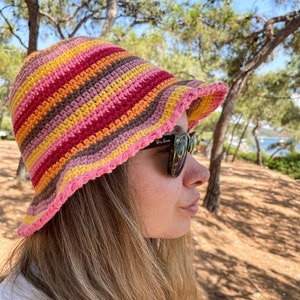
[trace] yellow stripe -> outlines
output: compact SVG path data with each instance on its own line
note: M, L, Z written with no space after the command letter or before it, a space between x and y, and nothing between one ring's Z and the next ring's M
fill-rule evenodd
M26 225L29 225L33 223L41 217L44 212L43 210L42 212L41 212L38 214L34 216L29 215L27 214L25 215L22 223Z
M123 80L119 82L119 85L117 85L113 82L105 88L105 91L101 91L99 94L79 108L68 118L58 125L34 151L30 155L25 162L29 170L36 161L46 150L52 144L60 137L64 134L81 120L82 120L93 111L102 103L107 99L116 93L116 91L127 84L127 83L140 74L152 68L153 64L147 63L146 64L137 66L126 73L122 76Z
M76 176L80 176L87 172L95 169L105 165L108 161L112 161L132 145L141 137L146 135L160 127L166 123L170 118L170 114L163 116L157 123L136 133L130 140L128 140L121 145L103 160L87 165L77 166L65 173L64 179L60 185L57 190L57 194L60 194L68 183ZM23 224L28 225L33 223L40 218L40 216L45 212L42 212L35 216L25 215L23 222ZM176 98L180 98L185 93L186 89L185 87L180 87L175 89L171 95L169 99ZM169 112L172 113L178 101L171 101L171 103L168 103ZM166 86L171 84L175 82L175 78L171 78L166 81ZM160 91L158 89L157 93ZM109 132L106 133L109 134Z
M71 149L70 152L65 154L57 163L49 168L44 174L36 186L35 189L36 194L38 194L42 191L52 178L54 178L69 159L77 153L89 147L93 144L104 138L117 130L136 117L136 114L140 114L140 111L144 110L155 98L159 92L167 86L168 86L178 81L174 78L170 78L163 82L162 82L154 92L150 92L152 96L146 95L144 99L138 103L132 108L132 112L127 112L127 115L123 115L117 122L110 124L108 128L106 128L102 131L95 133L95 136L93 136L94 140L87 139L82 143ZM170 112L173 112L172 107ZM185 90L181 93L183 94Z
M67 184L75 177L85 174L85 173L100 167L104 165L108 162L110 162L117 158L121 153L123 153L133 145L137 140L155 130L160 127L168 121L171 115L163 115L165 116L155 124L138 132L128 140L121 145L115 150L106 157L100 161L97 161L94 163L86 165L77 166L68 171L64 176L64 179L61 184L58 188L58 194L62 192ZM173 112L174 110L174 104L178 104L176 101L167 106L171 109L168 111ZM176 99L178 96L178 91L174 91L170 98L172 98L173 94L177 94ZM186 91L182 91L182 95L183 93Z
M72 59L74 57L90 48L94 45L101 44L105 43L97 40L92 40L87 42L86 42L68 50L64 52L58 57L54 60L52 60L42 66L29 76L18 89L12 100L11 109L11 115L15 114L15 110L18 105L25 96L27 92L29 92L36 83L44 77L52 72L60 66Z
M189 123L197 119L204 113L210 110L214 97L214 95L207 95L209 96L205 96L201 97L201 101L198 107L191 112L188 117L188 119Z
M16 139L20 145L22 144L27 135L34 127L47 113L54 106L58 103L62 101L62 99L75 90L79 88L79 86L87 81L92 77L95 76L100 69L98 65L101 65L101 68L104 68L108 65L115 61L130 55L129 53L125 52L118 52L111 55L100 60L94 64L90 68L91 72L83 71L73 79L66 83L63 88L60 88L58 92L54 93L55 96L51 96L41 103L22 125L19 130L16 134Z

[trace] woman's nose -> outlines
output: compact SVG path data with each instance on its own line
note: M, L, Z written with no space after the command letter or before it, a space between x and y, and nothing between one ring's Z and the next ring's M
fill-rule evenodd
M198 186L203 184L209 180L210 174L208 169L197 161L191 154L188 154L186 159L186 163L184 168L183 170L184 174L183 179L184 183L187 187L194 186Z

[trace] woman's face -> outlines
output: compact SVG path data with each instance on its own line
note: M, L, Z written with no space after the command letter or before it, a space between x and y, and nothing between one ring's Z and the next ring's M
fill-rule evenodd
M131 158L128 167L129 177L133 191L134 199L140 217L144 225L143 233L145 237L154 238L176 238L185 234L189 231L191 222L191 217L197 213L198 209L199 194L197 187L207 181L209 177L209 172L204 166L199 164L188 152L184 168L178 177L171 177L167 172L168 152L164 146L156 148L139 151L135 157ZM177 122L173 133L186 132L188 127L186 112Z

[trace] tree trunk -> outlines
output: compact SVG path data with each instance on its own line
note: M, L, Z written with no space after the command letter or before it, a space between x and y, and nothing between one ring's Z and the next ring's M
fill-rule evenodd
M37 50L37 45L39 30L39 4L38 0L25 0L28 10L28 19L29 37L29 41L27 55L28 55Z
M259 123L257 119L256 121L256 125L252 131L253 136L255 140L257 151L257 161L256 161L258 165L262 166L262 162L261 149L257 133L258 127L259 129Z
M259 49L256 52L244 65L240 72L236 75L232 81L226 101L225 101L221 115L214 132L213 145L209 169L211 174L208 185L207 191L204 200L204 206L211 212L216 212L218 208L220 200L220 183L219 179L221 166L223 146L227 129L233 112L234 107L238 97L248 80L250 75L265 61L275 48L285 40L288 36L296 31L300 26L300 17L299 12L294 12L285 17L286 25L273 36L265 42L265 44ZM293 18L289 21L289 17Z
M279 148L277 149L273 152L269 158L269 160L272 160L274 158L275 154L279 152L281 150L286 149L284 148Z
M248 119L248 120L240 137L239 142L236 149L232 159L232 162L234 162L238 153L241 143L247 131L247 129L251 120L251 115Z
M17 176L19 180L25 182L30 180L29 174L27 170L23 160L20 156L19 163L17 171Z
M28 55L37 50L37 45L39 30L39 5L38 0L25 0L28 9L28 13L29 19L28 17L29 37L29 42L28 46L27 55ZM20 180L25 181L29 180L29 175L23 160L21 156L19 163L17 171L17 176Z
M235 132L239 124L241 117L242 116L239 116L239 120L238 121L233 127L233 129L231 133L231 137L228 147L226 151L225 157L225 161L227 162L229 153L230 153L230 151L233 141Z
M204 199L204 206L211 212L216 212L218 208L220 199L220 186L219 179L221 168L221 163L223 155L223 147L225 139L227 129L229 125L237 98L243 88L249 77L251 73L244 73L239 77L231 87L228 94L227 98L224 103L221 115L214 131L213 139L213 143L209 169L210 173L210 177L205 198Z
M118 8L117 1L115 0L107 0L106 11L106 17L105 22L102 29L100 36L102 37L106 36L110 29L113 25L114 24L118 14Z

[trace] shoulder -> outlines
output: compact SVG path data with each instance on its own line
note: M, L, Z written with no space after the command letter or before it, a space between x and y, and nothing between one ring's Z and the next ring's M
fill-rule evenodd
M7 277L0 283L0 300L28 300L32 299L41 300L49 300L49 298L45 296L42 292L38 290L30 283L25 279L23 275L20 274L16 275L12 273Z

